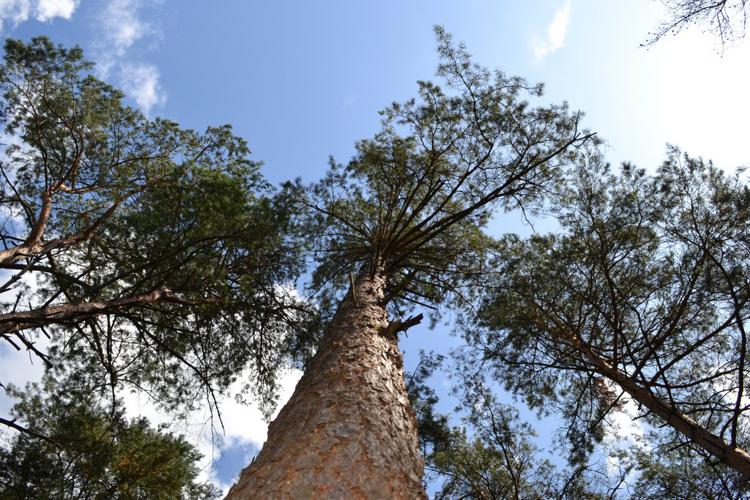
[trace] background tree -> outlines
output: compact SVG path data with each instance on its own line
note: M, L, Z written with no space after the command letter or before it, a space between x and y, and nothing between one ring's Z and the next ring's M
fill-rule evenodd
M215 392L225 390L241 371L249 369L249 386L267 401L273 402L276 372L296 354L294 331L306 317L287 286L299 272L297 254L288 236L291 205L272 191L259 174L259 164L250 160L247 145L226 126L207 129L204 133L181 129L174 122L146 117L121 103L123 94L91 76L92 64L83 59L81 50L58 47L43 37L27 43L6 40L4 62L0 67L0 119L5 129L5 144L0 161L0 298L0 334L8 346L33 353L62 374L69 372L88 383L91 390L112 392L122 382L145 391L166 408L199 404L203 396L215 403ZM1 422L18 427L9 419Z
M0 497L8 499L46 498L118 498L137 499L210 498L219 495L212 485L197 483L198 463L201 456L183 437L152 428L146 418L126 419L119 401L114 408L103 408L91 393L64 386L46 377L41 386L28 387L26 392L11 390L12 395L20 399L13 410L15 417L27 423L28 432L16 434L7 448L0 448Z
M460 372L456 373L454 392L461 404L450 414L454 417L462 416L462 426L451 426L449 414L442 414L437 410L438 398L426 381L443 365L443 356L421 352L419 365L407 379L407 389L417 417L420 445L425 461L425 482L427 486L439 487L433 498L520 499L595 499L612 498L623 485L628 469L624 468L619 476L612 478L600 467L576 464L572 467L552 464L535 444L536 433L529 424L521 420L518 410L509 405L501 404L484 381L477 377L464 378Z
M669 18L661 24L649 38L645 45L650 45L657 42L668 34L675 34L693 25L701 26L707 31L714 33L720 40L722 45L740 40L745 37L747 20L748 0L662 0L669 13Z
M565 105L532 107L524 98L541 94L541 87L473 65L463 48L452 44L449 36L438 28L440 63L437 74L447 83L447 91L432 82L419 82L419 99L394 104L383 112L383 128L374 138L358 143L355 157L345 168L332 162L328 176L300 201L311 208L310 227L319 263L312 281L328 324L314 359L308 364L293 396L270 427L266 445L229 493L230 498L277 497L302 491L333 497L393 497L416 498L424 495L421 482L422 468L414 416L405 389L397 334L420 321L421 315L406 317L415 303L433 309L459 299L465 280L480 271L488 239L481 230L497 208L516 208L542 193L573 154L574 148L592 136L579 128L580 114L571 114Z
M451 445L452 430L448 414L439 413L436 408L439 399L435 391L427 382L443 364L444 356L432 352L428 353L420 350L420 360L414 371L406 377L406 386L410 404L414 410L417 422L419 441L419 447L422 455L425 459L425 467L427 474L424 478L425 487L435 478L430 477L429 470L430 457Z
M537 436L529 424L520 420L518 411L511 406L501 404L485 389L479 394L470 394L466 403L468 414L464 421L468 428L454 428L448 445L427 456L427 469L445 478L435 498L520 499L595 499L612 498L620 483L608 490L609 479L605 473L582 466L577 466L569 470L557 467L542 455L541 451L532 441Z
M628 400L636 403L638 416L655 427L666 427L661 434L666 449L684 447L690 454L735 470L745 481L750 475L748 448L747 364L748 266L750 191L739 176L729 177L710 164L672 150L655 177L626 164L619 175L610 174L600 154L593 152L581 166L556 207L563 233L524 240L511 236L500 241L495 262L497 273L478 314L483 327L468 333L467 338L478 350L473 361L496 368L495 375L535 408L561 408L573 434L589 445L603 434L607 416Z

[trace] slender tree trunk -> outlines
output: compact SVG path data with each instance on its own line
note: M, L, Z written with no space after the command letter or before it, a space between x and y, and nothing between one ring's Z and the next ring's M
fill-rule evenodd
M635 401L644 406L694 443L728 466L737 471L746 479L750 479L750 455L744 450L726 443L721 437L714 434L691 418L657 396L599 356L589 347L583 343L574 339L573 343L599 370L605 376L616 383L632 397Z
M243 470L238 481L228 493L227 499L326 498L426 498L421 482L423 462L419 449L415 416L408 399L403 376L402 355L398 347L396 336L384 333L388 323L385 309L381 302L384 295L385 278L377 271L373 276L363 273L343 300L327 329L319 350L307 368L292 397L269 427L267 442L253 462Z

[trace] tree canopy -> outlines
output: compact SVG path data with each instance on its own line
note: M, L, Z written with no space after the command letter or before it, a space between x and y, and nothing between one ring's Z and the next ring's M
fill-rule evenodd
M537 104L543 87L474 64L463 46L437 27L440 83L419 81L418 97L384 109L380 133L357 144L355 157L344 166L332 161L324 180L310 187L291 182L278 192L265 182L246 144L227 125L196 133L167 120L150 118L122 104L123 94L92 76L92 67L78 48L66 49L39 37L27 44L8 39L0 72L0 117L5 133L0 166L0 330L5 346L37 356L48 368L45 382L22 391L2 385L20 404L1 423L22 431L0 455L0 492L9 496L203 497L216 492L195 483L197 453L184 439L152 428L145 419L126 420L117 392L123 385L142 391L175 414L216 398L241 376L269 409L276 398L276 376L283 367L308 360L320 345L322 329L343 299L352 325L374 318L389 347L398 350L398 334L422 320L405 316L415 308L427 308L436 320L445 304L464 314L462 327L470 347L462 368L479 376L461 379L466 428L457 428L435 410L436 396L423 382L440 360L427 359L410 386L428 469L443 479L441 497L604 498L621 486L590 488L588 461L612 413L630 404L648 427L651 449L637 448L627 462L640 473L634 489L641 497L745 495L750 471L747 389L750 190L740 174L728 177L710 163L673 149L654 176L626 163L618 174L610 171L594 134L581 127L581 114L563 105ZM531 429L513 408L500 404L480 381L489 374L545 414L559 409L567 424L569 468L559 468L539 457ZM483 230L498 210L550 209L561 226L558 234L493 238ZM317 260L309 291L319 310L315 313L294 293L294 281L304 269L305 249ZM333 331L324 360L306 367L334 370L343 334ZM702 17L709 8L729 9L726 1L681 13L680 24ZM375 299L358 310L356 290L370 291ZM320 395L313 390L298 399L313 407ZM386 368L401 381L400 356ZM698 478L686 483L688 469Z
M405 314L418 305L438 313L441 305L465 302L466 288L481 271L491 241L482 230L497 209L526 208L549 189L582 145L595 140L581 125L581 113L571 112L566 104L540 104L542 87L474 64L463 46L452 43L451 37L438 26L439 82L418 81L418 97L385 108L380 131L372 138L358 142L353 159L343 166L333 161L325 179L307 189L297 183L286 186L293 197L309 209L301 225L306 230L317 261L310 291L319 304L325 328L317 350L291 397L269 428L268 440L253 463L246 467L228 495L232 498L286 496L301 488L342 496L368 496L380 491L417 498L424 495L416 426L407 399L397 334L422 321L422 312L408 319ZM310 463L328 463L311 475Z
M469 376L463 379L465 373L458 373L454 390L459 406L452 415L440 413L437 409L438 397L427 381L444 364L445 356L421 352L419 365L408 379L409 395L419 423L420 443L425 460L425 483L436 489L435 499L460 498L497 499L515 498L532 499L596 499L613 498L618 493L629 470L624 468L618 473L608 473L601 465L553 463L550 458L556 455L553 448L545 455L536 443L536 432L529 423L522 420L518 409L511 405L501 403L482 377ZM451 425L451 417L462 414L462 425Z
M342 291L349 285L351 275L380 266L387 279L386 302L399 316L415 304L434 309L448 299L462 296L461 289L479 270L488 241L482 229L497 208L508 209L520 208L539 198L557 179L563 166L575 155L575 149L594 137L580 125L581 113L569 111L567 104L533 106L527 99L541 96L543 88L499 71L493 72L473 62L463 45L456 44L440 26L436 28L440 61L437 72L446 88L429 81L418 81L418 98L391 105L382 112L382 129L373 138L357 142L355 157L344 167L331 160L331 167L325 178L300 199L312 210L308 224L319 264L313 277L312 290ZM323 293L323 310L332 297Z
M559 197L556 207L562 234L532 237L526 241L512 235L499 240L495 262L497 272L477 316L482 325L466 333L468 341L478 348L474 361L495 367L495 375L535 408L559 408L569 423L575 451L585 450L603 435L603 421L630 400L642 420L663 431L652 434L654 451L684 448L690 457L701 457L711 467L735 469L732 484L739 485L748 477L747 339L748 293L748 224L750 191L740 175L728 176L708 162L685 155L674 147L655 176L625 163L619 175L612 174L599 152L593 152L582 162Z
M122 104L122 93L92 76L92 64L83 58L81 49L56 46L43 37L27 43L7 39L0 74L0 117L5 133L0 168L0 259L2 303L0 313L0 334L8 347L29 351L61 373L73 373L93 390L113 392L119 383L145 391L163 406L188 408L226 389L243 370L251 370L248 387L268 401L273 401L276 372L295 358L294 335L308 316L289 288L300 269L299 254L290 236L291 204L264 182L244 140L233 135L230 126L210 127L201 133L185 129L168 120L152 119Z

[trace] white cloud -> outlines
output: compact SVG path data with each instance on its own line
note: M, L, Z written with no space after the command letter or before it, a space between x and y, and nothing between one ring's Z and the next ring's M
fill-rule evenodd
M61 17L65 19L70 19L78 5L79 0L39 0L36 9L37 12L36 19L43 22L50 20L56 17Z
M59 16L66 20L71 18L80 1L81 0L0 0L0 31L6 21L11 21L14 26L26 21L31 18L41 22L48 22Z
M605 386L615 394L621 394L618 407L612 409L604 421L605 427L605 433L604 437L605 449L608 453L606 459L607 471L614 477L627 467L627 461L617 452L627 450L634 446L644 449L648 448L648 442L644 440L645 432L642 421L637 418L639 414L639 408L634 400L614 383L606 379L602 379Z
M10 21L15 25L17 25L29 18L31 14L31 5L29 0L0 0L0 30L5 21Z
M111 0L104 3L104 7L96 17L95 32L97 41L93 52L97 65L97 73L100 78L112 81L117 85L122 87L129 97L133 98L140 109L147 114L155 107L162 106L166 100L166 95L159 81L159 71L154 65L134 61L131 52L135 44L148 38L158 37L159 33L150 22L144 20L141 9L159 3L155 0L149 3L144 0ZM0 32L6 22L15 26L30 19L34 19L40 22L49 22L57 18L71 19L81 0L0 0Z
M747 118L750 114L750 99L746 98L750 82L750 37L734 46L728 47L721 58L716 53L715 40L710 33L705 33L698 30L689 30L676 37L667 37L642 55L649 79L646 85L653 98L654 106L645 107L655 122L649 125L660 133L660 141L671 143L684 147L689 154L713 160L716 165L732 173L737 166L748 165L747 142Z
M114 79L114 83L122 87L128 96L134 99L139 108L148 115L154 107L162 106L166 100L166 94L160 85L158 68L152 64L132 61L131 51L136 44L149 38L158 37L159 33L153 24L143 19L141 10L146 4L141 0L111 0L97 16L97 25L99 42L95 48L95 58L97 62L97 72L102 79Z
M135 100L139 108L148 114L154 106L159 106L163 105L166 99L166 95L159 82L159 72L156 66L150 64L136 63L123 63L119 65L118 78L123 89L127 94Z
M115 0L108 3L98 16L100 35L100 50L104 59L122 58L126 53L137 41L154 32L152 26L140 18L138 10L141 6L141 2L137 0ZM109 68L104 68L105 73ZM103 61L106 67L107 61Z
M19 352L8 347L9 344L3 342L4 348L0 348L0 382L6 385L12 384L22 388L29 382L36 382L40 380L44 372L44 365L42 360L24 350ZM33 338L35 346L43 352L47 351L48 342L45 337ZM9 408L3 407L0 409L5 412Z
M545 40L536 35L532 41L532 45L536 62L540 62L551 53L563 47L566 39L570 17L571 5L571 1L569 0L555 12L552 22L548 26Z

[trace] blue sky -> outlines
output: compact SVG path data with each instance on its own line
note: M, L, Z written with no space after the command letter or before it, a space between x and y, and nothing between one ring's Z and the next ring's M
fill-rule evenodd
M265 161L264 174L274 183L296 177L313 182L325 171L329 154L345 162L353 152L354 142L372 135L380 125L377 111L392 101L414 96L416 79L432 79L437 62L432 27L439 23L466 45L478 63L546 83L546 100L565 101L587 113L585 124L606 139L612 163L628 160L651 170L663 159L666 142L678 145L695 155L711 158L729 171L748 163L747 132L750 44L729 47L721 57L717 41L695 29L646 49L639 47L663 16L661 3L655 0L608 1L594 0L466 0L298 1L98 0L0 0L0 36L25 39L43 34L64 45L80 45L98 64L98 75L126 91L130 102L152 116L164 116L192 129L229 122L249 143L256 159ZM202 448L217 457L216 469L205 474L226 486L266 436L258 411L226 402L227 453ZM404 341L407 371L420 347L443 350L456 343L440 326L435 332L416 328ZM3 361L0 371L24 378L34 373L19 359ZM494 231L530 231L514 217L502 217L493 224ZM155 419L164 418L133 397L133 412L142 411ZM293 387L298 374L286 377L286 393Z

